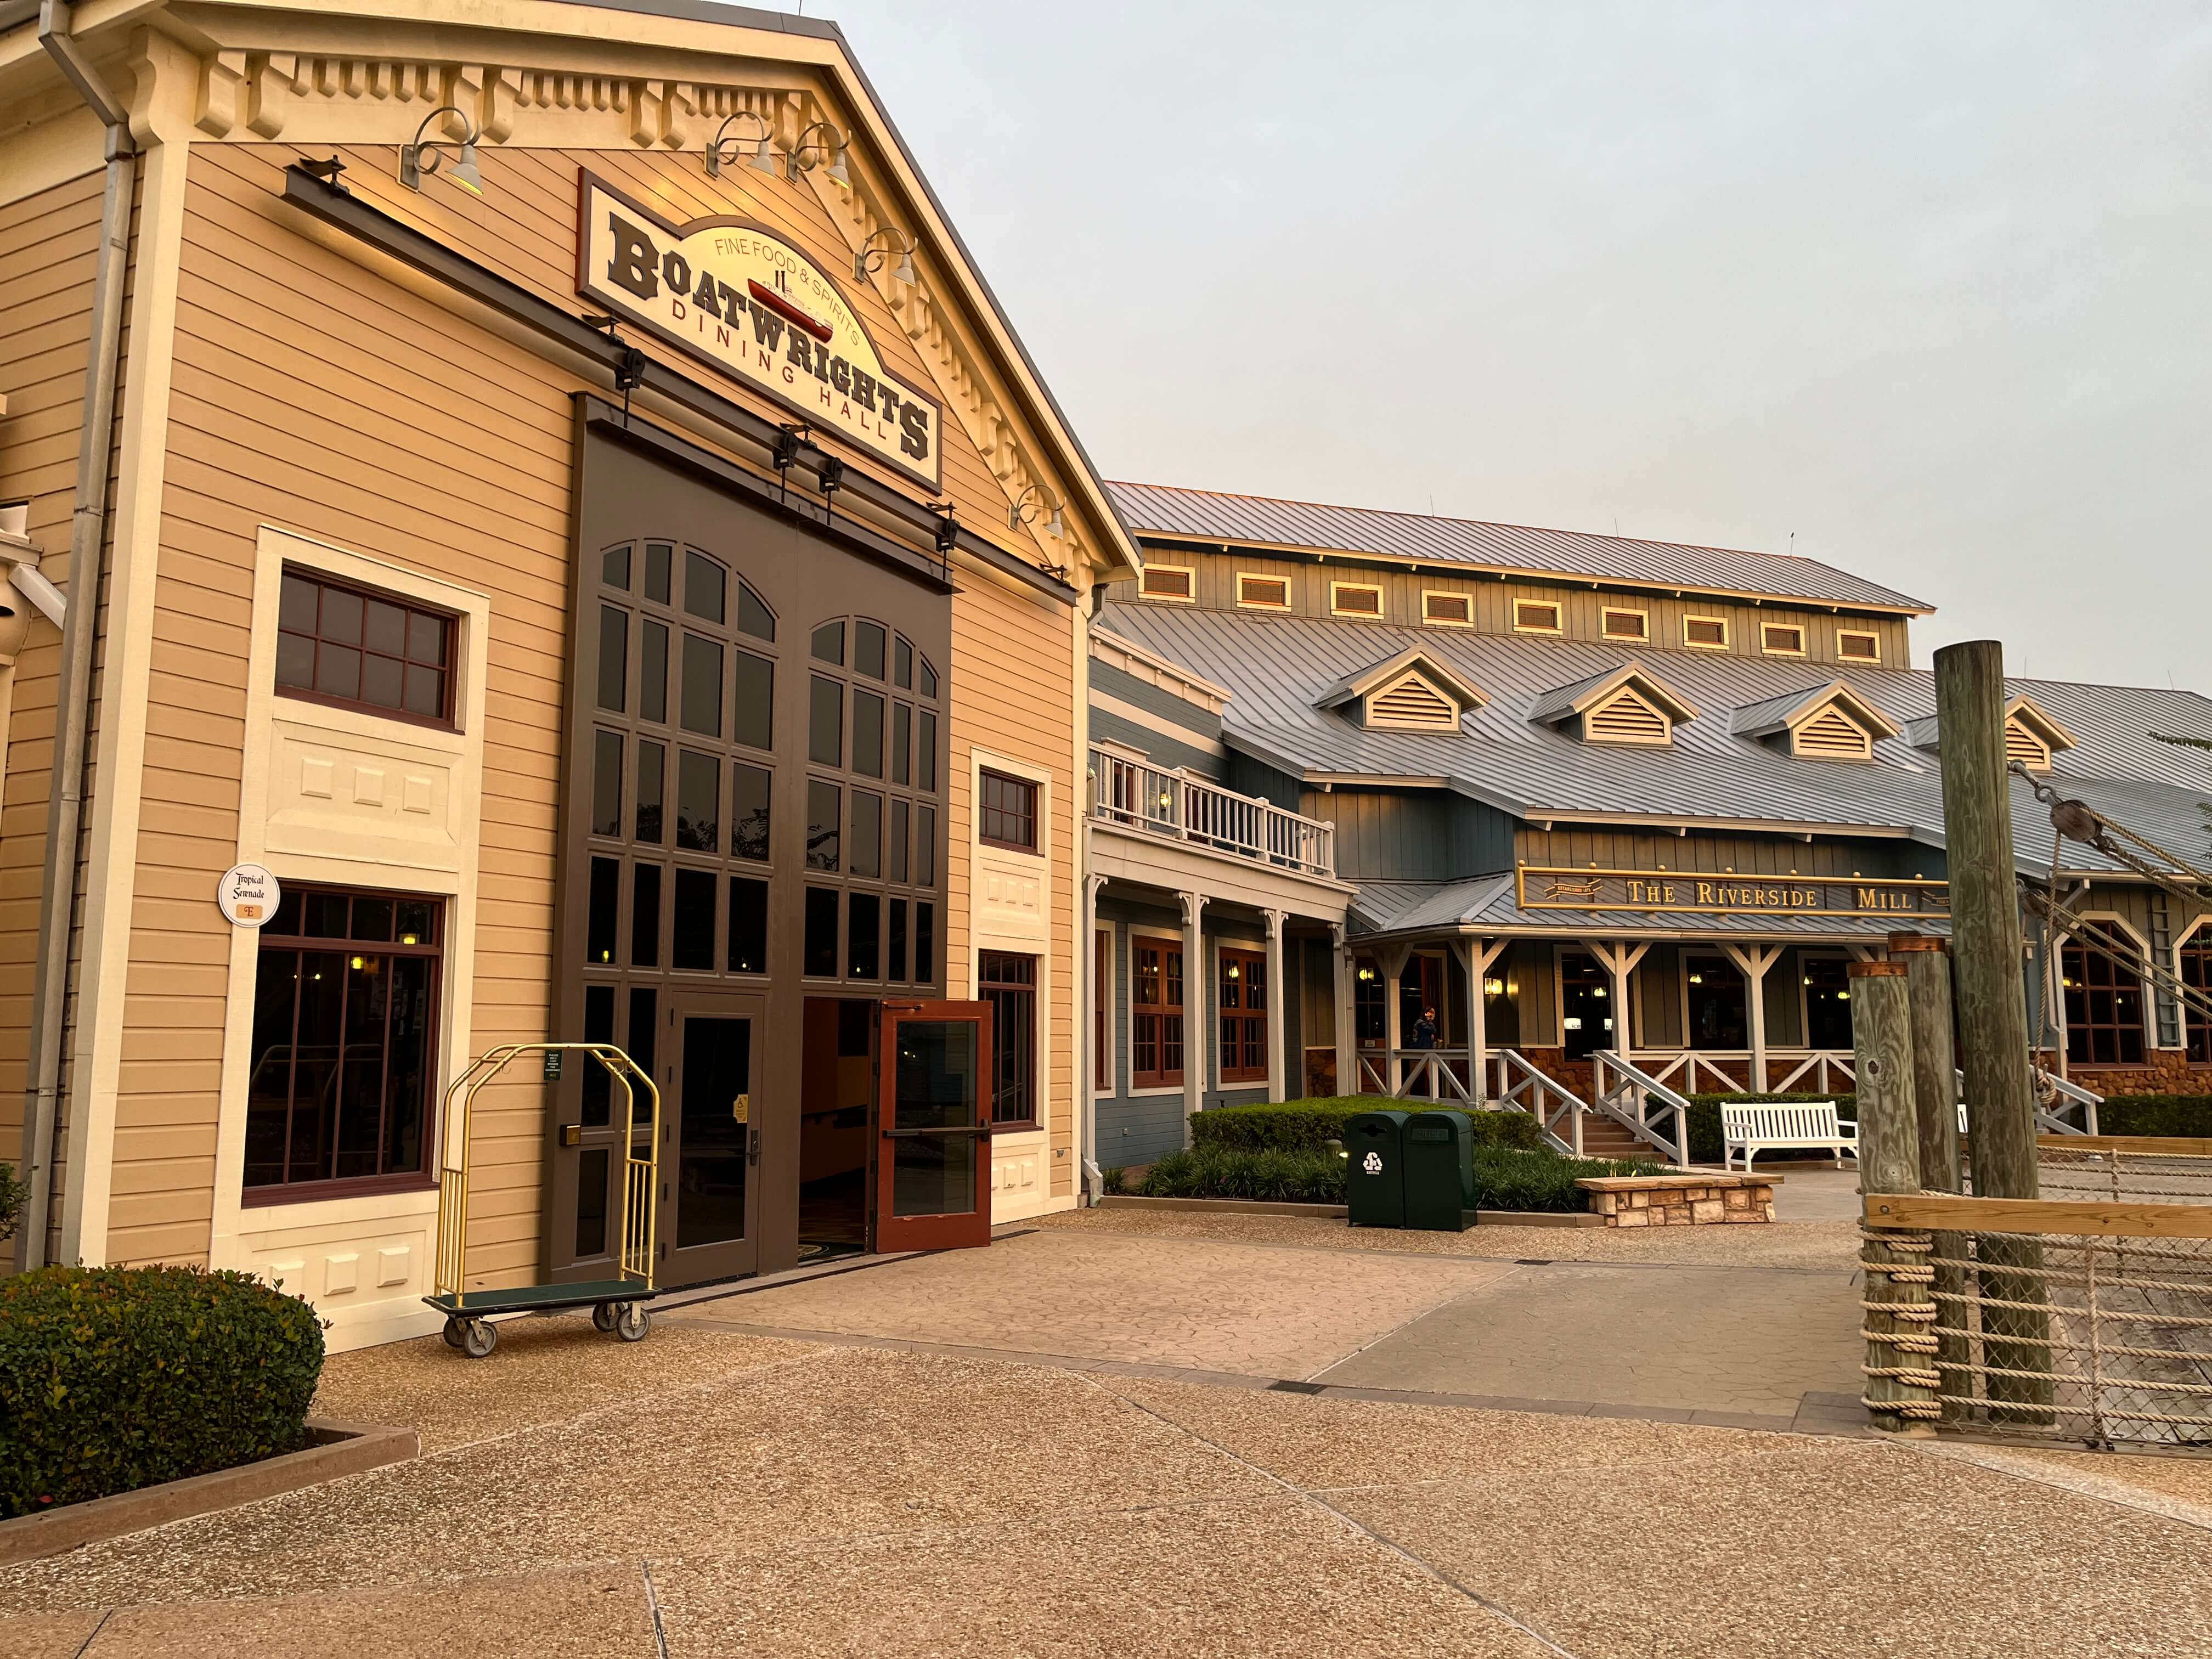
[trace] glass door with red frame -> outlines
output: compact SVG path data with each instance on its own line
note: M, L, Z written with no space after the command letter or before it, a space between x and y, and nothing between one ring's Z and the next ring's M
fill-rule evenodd
M989 1005L979 1001L884 1004L880 1053L876 1249L883 1252L987 1245L991 1224L988 1182L991 1022Z

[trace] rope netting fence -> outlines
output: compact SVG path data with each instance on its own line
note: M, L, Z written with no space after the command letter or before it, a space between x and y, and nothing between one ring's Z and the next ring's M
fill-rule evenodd
M2100 1446L2149 1445L2212 1450L2212 1156L2043 1149L2039 1160L2042 1200L2013 1201L1933 1195L1886 1200L1901 1223L1926 1219L1933 1226L1869 1224L1866 1231L1867 1405L1880 1416L1971 1431Z

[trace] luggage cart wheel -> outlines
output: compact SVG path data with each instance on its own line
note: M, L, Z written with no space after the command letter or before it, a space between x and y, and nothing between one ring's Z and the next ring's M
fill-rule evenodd
M611 1332L616 1328L617 1318L617 1304L600 1303L593 1305L592 1311L592 1320L596 1329L603 1334Z
M486 1321L477 1319L469 1321L464 1325L459 1346L465 1356L472 1359L479 1359L489 1356L496 1346L497 1337L496 1328Z
M621 1304L614 1322L614 1328L620 1340L628 1342L635 1342L644 1339L649 1328L650 1316L648 1309L641 1303Z
M458 1349L462 1346L464 1322L455 1316L448 1316L444 1323L443 1340L447 1346Z

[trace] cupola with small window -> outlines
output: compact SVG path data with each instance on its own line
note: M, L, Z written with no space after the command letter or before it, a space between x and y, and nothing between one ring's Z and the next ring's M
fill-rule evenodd
M1342 709L1349 719L1365 728L1456 733L1463 715L1484 707L1489 696L1430 653L1416 647L1337 682L1317 702L1317 708Z
M1613 669L1547 692L1530 705L1529 720L1555 727L1585 743L1654 746L1671 745L1674 726L1698 719L1697 706L1633 659Z
M1730 730L1734 735L1759 741L1793 757L1827 761L1872 762L1877 743L1899 736L1899 727L1875 704L1843 681L1838 680L1740 708L1732 712Z

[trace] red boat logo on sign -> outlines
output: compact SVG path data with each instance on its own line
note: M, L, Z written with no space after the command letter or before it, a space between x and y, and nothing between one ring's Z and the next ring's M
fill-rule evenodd
M940 405L888 371L867 332L841 291L808 256L763 226L733 217L710 217L675 226L586 172L580 185L578 288L581 295L794 409L819 433L839 436L936 488L940 483Z

